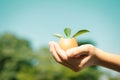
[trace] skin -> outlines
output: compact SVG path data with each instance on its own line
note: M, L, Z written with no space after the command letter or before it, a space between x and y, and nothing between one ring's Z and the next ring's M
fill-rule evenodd
M53 41L50 41L49 44L50 47L50 51L54 59L59 63L71 69L76 72L80 71L81 70L86 67L88 67L94 65L102 66L107 68L112 69L116 71L120 72L120 55L114 54L109 53L101 50L97 48L92 45L88 44L77 47L72 48L65 51L64 50L60 48L59 44Z

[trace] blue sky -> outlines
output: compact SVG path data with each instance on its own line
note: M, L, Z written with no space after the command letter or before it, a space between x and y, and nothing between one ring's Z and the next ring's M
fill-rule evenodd
M37 48L41 46L48 45L48 42L52 40L57 41L59 40L51 35L55 33L62 33L63 35L63 29L66 27L70 27L72 30L72 34L79 30L80 29L87 29L91 31L89 34L85 34L77 38L80 39L85 38L89 38L97 42L97 47L109 52L118 53L120 53L120 36L119 38L120 30L120 0L0 0L0 34L2 34L6 32L10 32L27 39L31 41L33 47Z

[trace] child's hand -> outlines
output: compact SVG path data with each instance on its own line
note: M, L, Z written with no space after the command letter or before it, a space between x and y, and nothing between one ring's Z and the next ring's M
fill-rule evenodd
M83 45L82 46L69 49L66 51L62 50L58 44L58 43L51 41L50 43L49 41L50 51L55 60L59 63L77 72L78 71L79 71L85 67L97 64L97 59L95 55L95 49L97 49L93 46L89 44Z

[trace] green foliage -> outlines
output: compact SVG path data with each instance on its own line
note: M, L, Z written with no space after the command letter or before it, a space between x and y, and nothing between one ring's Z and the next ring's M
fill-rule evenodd
M52 35L55 36L59 38L63 38L64 37L60 34L56 34Z
M70 28L66 28L65 27L64 32L66 36L66 37L70 37L71 31L71 29Z
M72 36L73 38L85 33L90 32L87 30L80 30Z
M29 42L26 40L17 38L16 36L8 34L4 34L4 35L0 37L0 80L16 80L17 73L21 70L23 66L32 66L31 59L32 61L33 56L33 52L31 47L30 46L30 42Z
M71 38L76 38L76 37L85 33L89 32L91 31L87 30L83 29L84 30L80 30L74 34ZM71 33L71 29L70 28L66 28L65 27L64 32L67 38L70 38ZM60 34L54 34L54 36L60 38L65 38Z

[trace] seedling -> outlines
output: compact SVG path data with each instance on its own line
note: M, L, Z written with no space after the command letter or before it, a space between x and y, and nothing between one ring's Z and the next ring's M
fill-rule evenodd
M65 28L64 31L65 36L64 36L60 34L54 34L54 36L60 38L59 43L60 47L64 50L67 51L65 50L75 47L79 46L78 45L78 44L76 40L76 36L77 37L85 33L90 32L89 30L84 29L80 30L77 32L72 36L71 35L71 29L69 28Z

